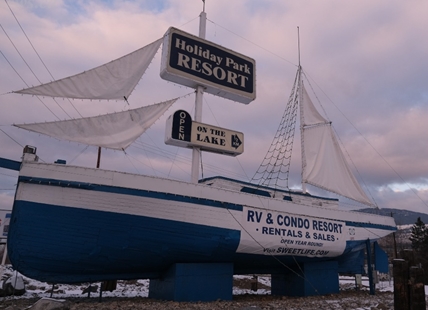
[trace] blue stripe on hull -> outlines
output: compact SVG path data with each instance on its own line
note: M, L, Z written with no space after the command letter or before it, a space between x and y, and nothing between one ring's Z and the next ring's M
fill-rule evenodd
M173 262L224 262L230 260L235 252L240 238L240 232L226 229L131 215L64 207L53 206L22 201L15 201L8 238L9 256L14 267L19 271L32 278L44 281L60 283L85 282L113 279L147 278L156 277Z
M256 255L236 253L240 238L240 231L141 216L56 206L23 201L15 201L8 238L9 255L13 265L17 270L29 277L46 282L61 283L92 282L113 279L128 279L157 278L173 263L234 262L234 272L238 274L253 273L283 273L298 263L332 260L332 258L310 258L304 257ZM360 246L361 240L348 243L344 255L334 259L340 261L348 257L352 249Z

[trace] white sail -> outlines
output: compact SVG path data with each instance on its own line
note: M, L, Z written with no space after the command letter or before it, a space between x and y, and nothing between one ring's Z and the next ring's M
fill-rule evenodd
M124 150L153 124L178 98L152 105L115 113L92 117L53 122L26 124L16 124L14 126L53 137L62 140L67 140L84 144L120 150Z
M122 57L103 65L76 75L65 78L37 86L16 91L13 93L27 94L41 96L70 98L75 99L122 99L127 99L139 81L154 57L162 42L161 38L142 48Z
M336 137L331 127L331 123L321 116L314 106L302 82L302 98L300 106L302 110L303 138L303 168L302 177L304 182L335 193L353 200L369 205L373 204L362 189L351 171L341 150Z

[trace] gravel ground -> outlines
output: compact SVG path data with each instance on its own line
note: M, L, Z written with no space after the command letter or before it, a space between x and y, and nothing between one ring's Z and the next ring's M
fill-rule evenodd
M97 288L88 298L87 285L55 285L53 298L66 300L69 309L89 310L94 309L122 310L133 309L228 309L246 310L275 309L290 309L321 310L325 309L368 310L380 309L381 310L394 309L394 295L391 291L392 282L388 281L378 284L375 295L370 295L367 286L363 285L362 290L356 290L353 278L340 278L340 292L335 294L305 297L270 296L270 277L258 276L256 291L252 290L254 283L254 278L250 276L235 276L233 284L233 301L199 302L179 302L155 300L147 298L149 281L145 280L119 281L116 290L112 292L104 292L101 302ZM40 282L24 277L26 288L25 294L21 296L0 297L0 310L24 310L42 298L50 297L52 287L46 283ZM6 272L5 277L14 274L10 265Z
M253 295L248 295L234 296L233 301L220 301L203 303L199 302L192 303L184 302L159 301L146 298L104 298L100 303L98 298L66 298L71 310L109 309L151 309L155 310L178 309L235 309L243 310L274 309L303 309L307 310L336 309L380 309L385 310L390 309L394 309L393 300L393 293L387 292L380 292L373 296L364 291L355 292L347 291L338 294L323 296L317 296L300 298ZM23 309L35 303L39 298L31 299L8 299L1 302L0 309L16 310Z
M251 294L233 296L233 301L197 302L182 302L162 301L139 297L126 298L116 297L103 298L100 302L98 297L66 298L70 310L112 309L152 309L156 310L177 309L231 309L248 310L271 309L303 309L308 310L335 309L366 309L370 310L379 309L385 310L390 309L394 309L393 297L393 293L389 292L378 292L374 295L370 295L367 291L346 290L336 294L320 296L302 297L285 297L266 295L249 295ZM0 309L9 310L20 310L30 306L36 302L39 298L17 298L9 297L7 298L0 298Z

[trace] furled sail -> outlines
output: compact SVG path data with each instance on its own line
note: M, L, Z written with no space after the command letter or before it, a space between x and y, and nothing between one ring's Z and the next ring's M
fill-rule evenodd
M162 42L161 38L144 47L137 50L131 53L108 63L82 73L41 85L16 91L13 93L27 94L41 96L70 98L77 99L120 99L122 100L128 98L154 57Z
M149 128L178 98L152 105L129 110L92 117L68 120L42 123L24 124L18 124L14 126L53 137L62 140L67 140L84 144L120 150L126 149L129 145Z
M302 111L302 120L303 128L302 133L303 137L303 170L302 174L303 182L319 187L356 201L369 205L373 204L362 189L351 171L341 150L336 137L331 127L331 123L321 116L314 106L302 82L302 99L300 103Z

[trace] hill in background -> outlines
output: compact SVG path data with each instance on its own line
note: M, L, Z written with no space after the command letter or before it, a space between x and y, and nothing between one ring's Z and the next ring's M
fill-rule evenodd
M365 209L356 210L359 212L382 215L387 216L393 216L397 225L413 225L416 221L419 216L425 224L428 224L428 214L399 209L393 209L389 208L381 209L367 208Z

